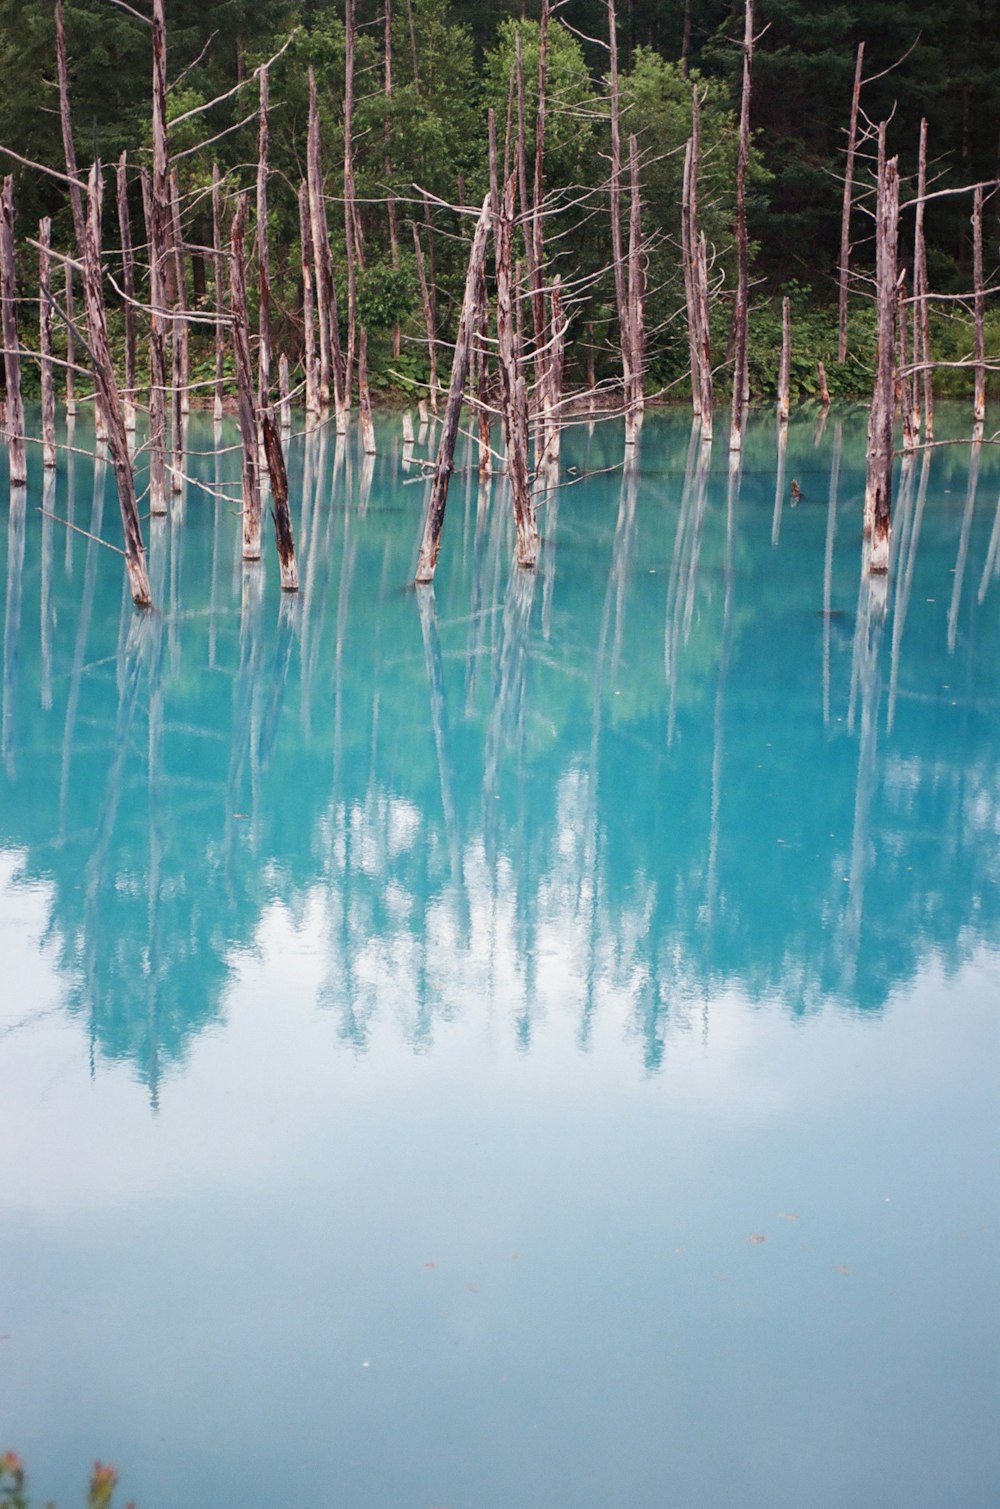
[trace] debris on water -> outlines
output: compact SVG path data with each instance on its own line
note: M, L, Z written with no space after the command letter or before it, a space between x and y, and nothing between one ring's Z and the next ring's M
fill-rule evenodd
M759 1233L753 1233L748 1236L747 1241L751 1244L763 1244L766 1240L766 1235Z

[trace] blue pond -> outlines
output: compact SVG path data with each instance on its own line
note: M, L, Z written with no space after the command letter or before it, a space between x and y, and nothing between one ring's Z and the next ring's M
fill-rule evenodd
M649 414L635 461L623 475L621 425L580 423L564 435L562 485L541 500L539 571L518 571L502 479L482 491L468 455L458 457L434 591L411 588L433 434L404 451L400 417L381 417L374 464L325 429L290 442L289 462L302 591L282 599L275 557L244 569L233 492L239 459L199 416L190 425L192 485L147 532L155 610L136 615L112 544L121 535L112 478L81 419L49 483L37 471L0 520L3 632L0 725L0 1444L24 1455L33 1494L73 1509L95 1456L114 1462L139 1509L351 1506L355 1509L994 1508L1000 1501L1000 1137L1000 452L945 445L901 469L888 583L860 571L865 412L795 418L780 450L771 416L753 417L738 477L721 442L704 457L684 414Z

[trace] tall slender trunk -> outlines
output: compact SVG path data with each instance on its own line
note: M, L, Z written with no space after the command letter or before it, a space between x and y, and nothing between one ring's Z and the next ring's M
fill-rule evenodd
M74 274L72 264L68 260L64 265L65 310L67 318L66 347L65 406L67 418L77 414L75 360L75 348L76 344L74 326L75 321Z
M43 217L39 224L39 311L41 406L43 450L43 464L46 469L54 469L57 464L55 425L55 396L53 370L53 326L51 284L51 217Z
M934 404L929 317L929 293L924 226L925 197L927 189L927 119L921 121L918 166L918 179L914 249L914 292L917 302L915 306L919 316L919 341L914 340L914 359L922 365L924 434L928 441L934 438Z
M972 223L973 233L973 269L975 336L975 357L973 418L978 425L985 419L986 396L985 301L983 275L983 193L981 184L974 188Z
M777 399L777 410L779 421L788 422L790 410L791 327L790 320L790 300L786 295L782 301L782 340Z
M506 183L499 215L494 227L496 254L498 357L506 466L516 525L519 565L532 569L537 562L538 536L531 496L531 488L528 470L528 428L526 387L523 375L519 370L511 271L514 222L515 175L511 174Z
M743 48L743 70L737 167L736 198L737 285L734 315L734 359L730 451L742 450L744 406L748 395L748 308L749 290L748 245L746 214L746 179L749 154L749 131L753 44L753 0L745 0L745 24Z
M644 296L645 286L642 252L641 207L637 139L632 133L629 138L630 184L630 224L628 280L628 317L631 365L631 391L627 394L626 443L636 440L644 409L643 376L645 353Z
M622 173L620 119L620 99L615 0L607 0L610 63L609 72L611 143L610 209L611 215L611 239L615 290L620 332L624 402L628 412L633 384L634 367L622 239L621 214L621 177ZM628 422L626 418L626 444L629 439Z
M853 180L857 135L857 128L864 49L863 41L858 47L849 124L842 211L839 270L838 335L838 363L844 363L847 351L847 314L850 256L850 222L852 202Z
M393 169L391 150L392 124L392 13L391 0L384 0L384 93L385 97L384 164L386 179L386 203L392 268L398 268L400 264L398 221L395 197L390 186ZM398 360L401 349L401 330L397 321L393 327L393 357Z
M124 408L126 431L134 433L136 426L136 325L134 264L127 194L127 154L123 151L119 160L117 174L117 202L123 269L125 345L125 381Z
M162 274L163 261L159 239L159 221L153 201L152 187L149 174L143 168L141 176L147 240L149 248L149 294L151 308L149 346L150 383L149 391L150 509L151 515L161 515L167 512L165 455L166 447L166 374L165 303Z
M213 162L212 193L213 258L215 297L215 362L214 417L216 423L221 422L224 409L224 384L226 339L224 318L225 304L223 284L224 257L222 243L221 179L218 164Z
M865 504L865 521L871 536L870 570L874 573L886 573L889 562L893 452L893 385L896 350L897 278L897 250L899 195L898 159L885 160L885 126L884 122L879 128L879 155L876 215L876 302L878 341L876 374L870 422Z
M170 260L175 284L172 325L172 452L171 491L176 494L182 493L184 469L185 416L189 406L188 390L189 366L188 323L186 317L185 273L179 199L180 195L177 173L172 171L170 177L172 224L172 256Z
M258 429L254 393L254 383L249 341L249 323L245 277L245 231L247 212L247 196L241 193L232 223L230 243L230 279L231 313L238 394L238 406L242 451L243 560L259 560L261 552L261 501L258 465Z
M315 341L314 304L314 260L309 212L308 187L304 180L300 185L298 197L301 258L301 274L303 290L302 319L304 340L305 400L307 415L319 414L319 379Z
M22 399L17 311L14 226L13 176L8 174L4 179L0 210L0 289L2 293L2 324L7 395L6 424L9 449L9 478L12 485L24 485L27 479L23 403Z
M287 592L297 592L299 584L289 504L289 492L287 474L280 437L269 405L261 411L260 420L263 445L270 478L276 546L280 565L281 590Z
M260 68L259 81L258 164L256 190L256 247L259 282L258 405L258 411L261 416L270 410L271 358L270 333L270 266L268 229L269 81L267 66Z

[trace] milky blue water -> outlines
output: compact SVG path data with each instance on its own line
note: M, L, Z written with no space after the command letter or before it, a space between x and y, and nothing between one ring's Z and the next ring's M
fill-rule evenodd
M156 610L133 612L118 556L49 516L118 543L117 500L82 419L45 495L39 470L0 516L3 625L0 790L0 1444L24 1455L35 1494L76 1504L94 1457L115 1461L139 1509L344 1505L356 1509L657 1509L661 1506L978 1508L1000 1504L1000 1208L997 1091L1000 1050L1000 454L947 445L909 466L897 485L893 572L882 590L860 573L865 414L795 418L779 461L773 418L754 417L738 479L721 444L705 459L683 414L648 415L636 464L622 475L620 425L577 426L563 438L563 486L542 501L539 572L518 571L502 481L483 493L471 468L454 476L434 592L411 583L432 436L404 454L399 416L383 417L374 466L323 430L289 447L302 592L282 600L275 557L245 570L234 505L193 485L147 533ZM239 462L193 419L191 473L231 496Z

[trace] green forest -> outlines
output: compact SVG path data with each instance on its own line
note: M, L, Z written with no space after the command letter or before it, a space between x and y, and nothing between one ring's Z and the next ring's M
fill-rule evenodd
M840 369L835 364L837 275L845 143L858 43L865 43L862 121L889 119L888 142L905 182L914 174L921 118L927 118L932 190L994 179L1000 106L1000 32L985 0L820 4L813 0L767 0L758 9L753 76L748 212L751 256L751 385L757 395L771 392L780 342L780 296L791 295L795 324L792 386L801 398L815 390L815 360L825 359L833 395L868 392L874 337L864 275L871 259L865 204L873 148L859 154L853 223L852 359ZM533 160L540 0L519 6L499 0L394 0L387 19L387 0L358 0L353 155L366 254L358 285L358 316L369 332L373 386L382 390L427 376L418 276L408 218L425 234L441 340L453 333L465 272L468 227L446 206L479 205L488 181L488 110L495 111L502 154L518 35L525 79L525 146ZM275 344L295 362L301 358L297 186L305 174L309 66L315 68L336 277L344 278L342 191L345 55L344 7L310 0L172 0L167 4L169 101L171 159L179 171L188 246L211 245L211 164L219 162L228 190L253 187L257 157L255 68L289 42L271 70L269 230L272 247ZM724 353L733 285L733 230L743 8L710 0L630 0L617 17L623 130L639 140L647 306L646 392L681 396L688 368L680 247L681 182L694 82L702 95L702 221L714 258L713 348ZM571 385L617 366L615 300L609 264L606 185L609 171L607 8L602 0L569 0L551 10L544 154L548 265L575 283L566 378ZM95 158L112 167L124 149L134 169L150 159L150 38L141 10L114 0L68 0L65 8L76 153L82 171ZM4 0L0 8L0 143L28 159L63 166L50 0ZM940 295L970 288L969 199L960 194L927 204L929 290ZM54 218L54 244L69 245L73 224L62 184L12 162L21 237L46 213ZM970 342L962 305L949 305L934 320L936 356L966 356ZM195 301L207 299L208 261L192 252L190 273ZM996 210L987 200L986 279L990 285L996 257ZM395 254L390 246L387 197L397 200L402 228ZM901 216L901 263L906 264L913 211ZM134 219L142 221L136 176ZM207 112L188 113L223 95Z

